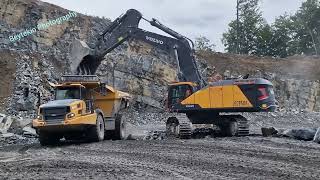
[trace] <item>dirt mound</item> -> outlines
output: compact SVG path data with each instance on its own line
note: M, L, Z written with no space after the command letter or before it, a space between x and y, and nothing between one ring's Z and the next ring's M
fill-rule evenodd
M218 53L212 53L202 52L197 54L197 57L201 60L206 62L210 65L215 67L217 72L222 73L228 70L232 73L239 74L256 74L258 71L271 73L275 73L279 76L297 79L320 80L320 69L318 68L320 65L320 56L294 56L286 58L280 59L282 58L262 57L230 54Z

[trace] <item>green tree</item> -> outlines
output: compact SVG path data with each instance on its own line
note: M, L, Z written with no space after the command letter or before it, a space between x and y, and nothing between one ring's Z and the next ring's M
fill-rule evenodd
M272 51L272 55L275 56L284 57L297 54L305 54L309 55L314 54L319 54L320 48L320 11L320 4L319 0L308 0L302 4L300 8L295 14L291 16L286 15L278 17L275 22L272 26L273 34Z
M277 18L272 25L268 25L263 18L259 6L259 0L240 0L239 11L240 12L238 25L236 19L230 22L228 31L223 34L222 42L224 43L226 50L231 53L251 54L265 56L285 57L297 54L305 54L309 55L313 54L320 55L320 0L306 0L295 14L291 16L285 14ZM237 27L239 29L239 33L237 37Z
M261 29L259 29L257 35L254 48L254 52L253 54L261 56L269 56L273 53L272 50L273 43L272 45L273 35L272 30L271 26L270 26L266 23L261 26Z
M294 22L295 26L294 33L295 33L293 38L295 42L295 46L290 49L290 53L294 53L299 54L303 53L306 54L319 54L320 48L320 4L319 0L306 0L308 1L302 3L302 5L298 11L295 15L291 17Z
M195 40L195 49L198 51L209 51L213 52L215 47L215 45L211 43L209 39L208 38L204 36L199 36L201 37L197 37Z
M244 54L248 54L263 55L267 54L268 50L264 48L269 48L269 41L271 37L271 29L270 27L263 18L261 12L259 8L259 0L240 0L239 5L239 25L236 19L230 22L228 31L225 33L223 35L222 41L228 52L233 53L237 53ZM239 46L237 46L239 42Z
M295 46L295 42L292 41L294 33L294 28L295 26L290 16L286 14L277 18L274 23L271 27L272 31L272 37L270 41L269 54L270 56L279 57L286 57L290 55L290 49L291 49Z

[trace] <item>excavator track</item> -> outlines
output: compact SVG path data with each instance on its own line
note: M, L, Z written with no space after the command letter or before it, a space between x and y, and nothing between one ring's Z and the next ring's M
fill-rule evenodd
M221 129L222 132L221 132L223 136L248 136L249 134L249 127L248 120L244 117L240 115L223 115L222 117L221 115L220 121L217 122L217 124Z
M176 137L182 139L190 139L192 134L192 125L188 117L184 114L181 114L168 118L167 122L166 133L168 137Z
M249 134L249 127L248 120L244 117L240 115L238 116L235 117L235 118L237 122L238 128L237 136L248 136Z
M220 117L220 121L216 125L220 126L222 129L222 135L225 136L248 136L249 134L249 127L248 120L244 117L240 115L224 115ZM168 119L173 119L171 118L175 119L175 122L177 129L175 137L179 137L181 139L189 139L191 138L193 134L193 130L191 121L189 119L185 114L180 114L182 115L177 115ZM168 135L172 134L172 132L169 132L171 128L167 128L167 134ZM237 123L233 125L232 127L231 123ZM169 124L171 123L166 123Z
M191 123L189 119L186 115L180 115L175 117L178 119L179 123L179 138L182 139L190 139L192 134L192 127Z

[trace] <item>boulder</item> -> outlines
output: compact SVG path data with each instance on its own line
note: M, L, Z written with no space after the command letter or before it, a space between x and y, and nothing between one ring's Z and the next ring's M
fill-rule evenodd
M313 139L314 142L319 143L320 143L320 128L318 128L315 135Z
M262 129L261 127L262 135L266 137L269 136L275 135L279 132L273 127L265 128L264 126Z
M36 137L37 135L36 131L34 131L36 130L28 126L27 126L23 128L23 136L28 137Z
M286 137L294 138L295 139L308 141L313 140L315 135L317 131L317 129L309 128L311 129L304 128L300 129L292 129L286 130L280 134Z
M136 140L136 138L131 134L130 133L126 139L127 140Z
M12 123L13 122L11 117L9 116L5 116L4 114L0 114L0 133L5 134L3 133L7 133L7 132L10 127Z
M1 114L0 112L0 122L2 122L3 118L7 116L5 114Z
M10 138L15 136L15 134L11 133L3 133L3 135L2 133L0 137L6 138Z
M22 118L16 117L18 118L15 118L9 130L11 132L16 134L23 135L24 133L24 128L26 127L30 127L32 123L32 119L28 118Z

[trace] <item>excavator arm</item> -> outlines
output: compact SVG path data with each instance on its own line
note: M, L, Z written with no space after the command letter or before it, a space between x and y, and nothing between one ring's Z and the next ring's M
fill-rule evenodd
M194 57L193 42L189 39L185 37L165 26L155 19L151 21L146 20L137 10L131 9L126 12L126 13L115 20L112 23L104 32L100 34L99 40L90 58L84 58L78 67L78 74L94 74L106 54L107 54L126 41L132 39L142 41L162 50L169 52L173 52L175 56L178 65L179 79L181 81L193 82L197 84L199 89L206 85L199 72ZM169 37L161 35L138 28L141 19L148 21L152 25L172 36L173 37ZM192 49L190 46L191 43Z

